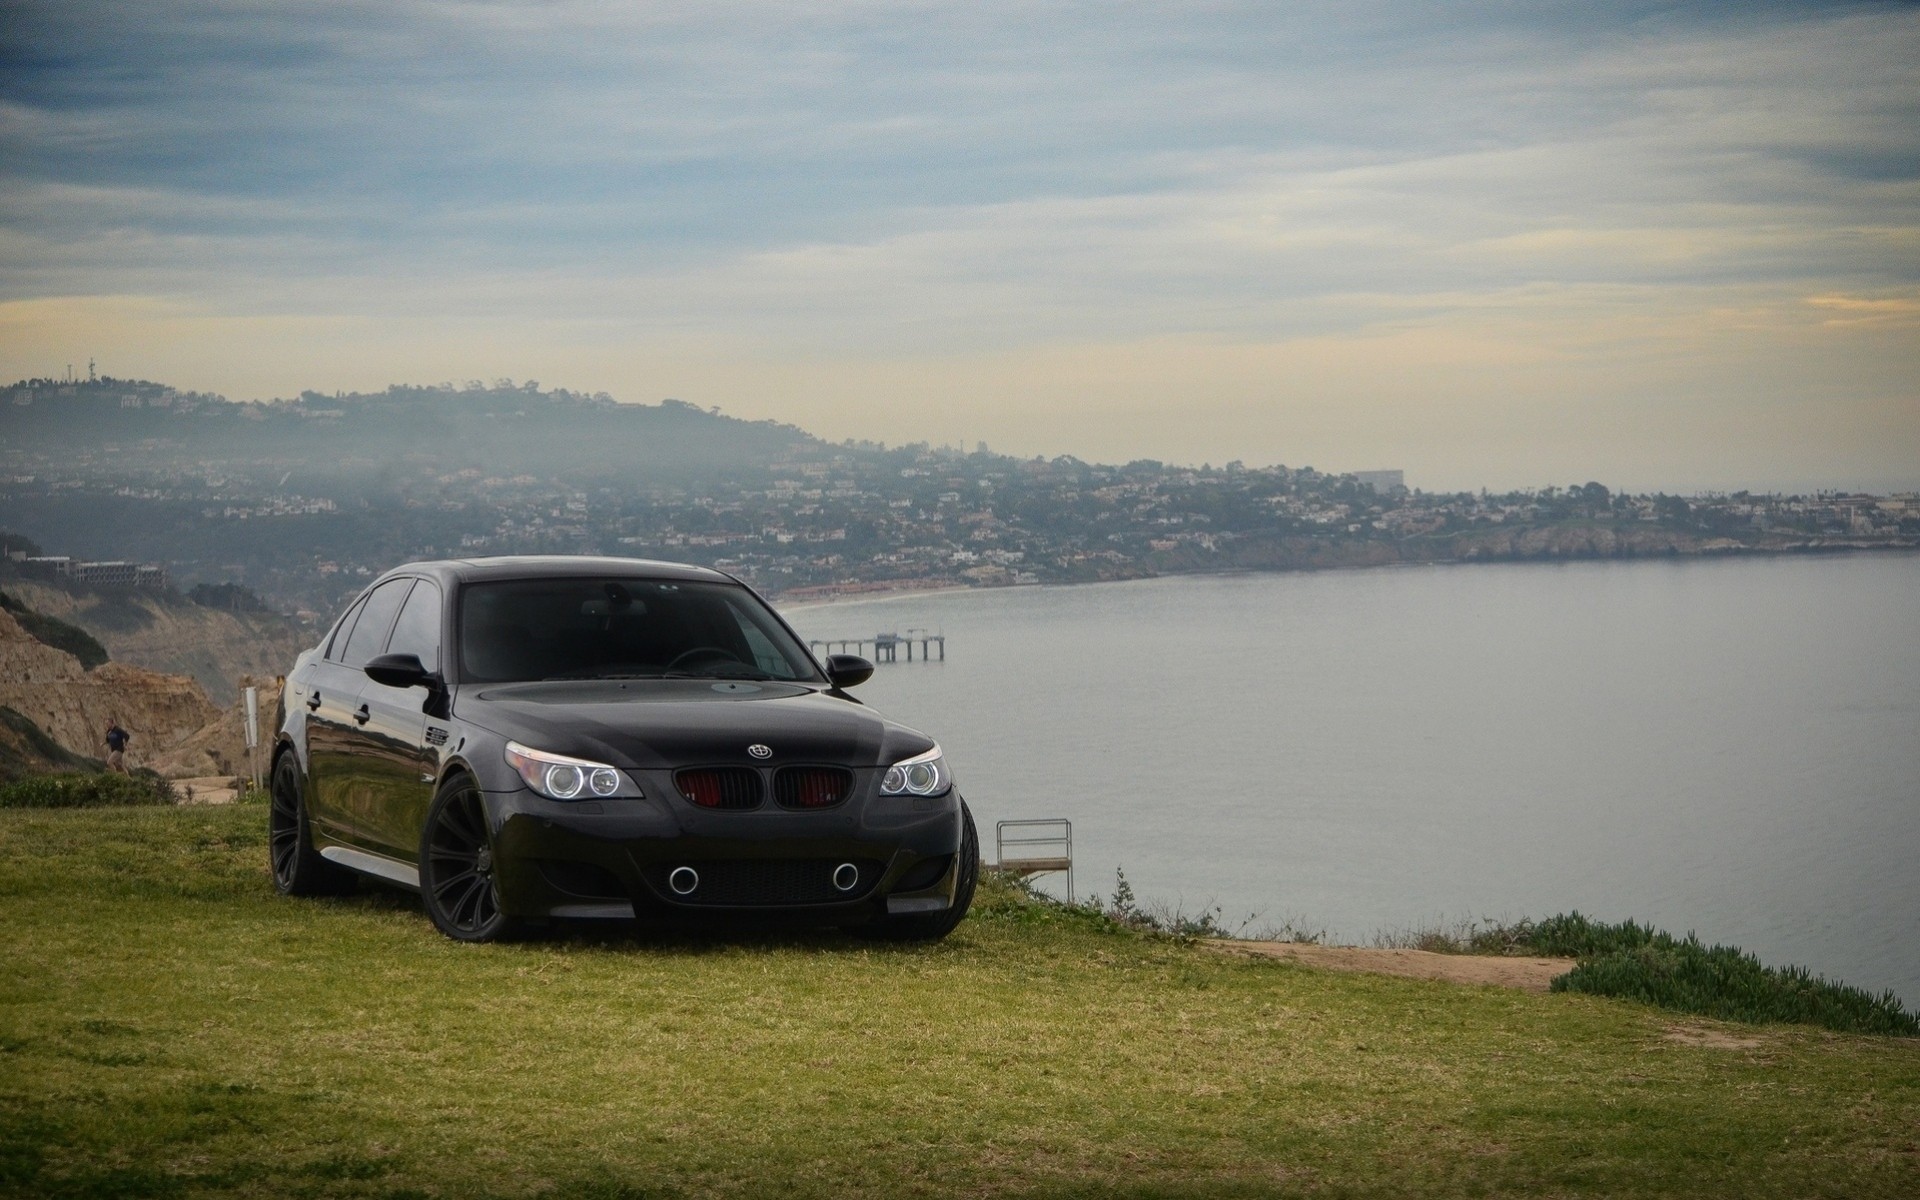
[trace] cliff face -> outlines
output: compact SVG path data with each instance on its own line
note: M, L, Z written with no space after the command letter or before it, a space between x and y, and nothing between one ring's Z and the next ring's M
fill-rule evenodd
M1451 560L1490 560L1579 559L1633 557L1656 557L1698 554L1716 548L1691 535L1650 527L1593 524L1481 530L1432 541L1436 558ZM1728 549L1737 545L1727 540Z
M40 728L68 752L94 758L105 756L104 732L110 719L117 718L134 736L130 757L136 765L155 760L215 719L220 713L194 679L164 674L118 662L108 662L88 672L74 656L37 642L11 615L0 610L0 705L10 708Z
M192 676L215 702L228 707L236 701L241 676L268 680L289 670L298 654L309 646L313 637L290 619L276 614L240 612L208 608L186 601L137 592L75 594L43 583L9 580L5 590L32 609L77 625L102 643L114 660L164 673Z
M249 774L250 762L245 740L245 713L243 700L237 699L234 703L225 706L213 720L180 742L155 756L148 764L171 778L193 778L219 775L240 776ZM259 748L252 763L264 778L268 769L268 750L272 745L275 711L281 688L275 679L253 680L242 677L239 686L259 686Z

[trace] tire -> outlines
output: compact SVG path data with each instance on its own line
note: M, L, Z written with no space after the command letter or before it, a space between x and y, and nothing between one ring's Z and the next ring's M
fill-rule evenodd
M524 931L522 924L506 915L501 906L493 857L492 835L482 794L470 777L456 774L443 783L430 806L422 833L419 859L421 891L425 909L439 931L457 941L479 943L509 938Z
M879 940L901 942L931 942L943 939L957 927L967 914L977 886L980 858L976 827L969 808L961 801L962 839L957 859L959 875L952 904L941 912L885 917L861 930L865 935Z
M296 755L288 750L277 758L270 781L269 828L269 864L275 887L282 895L299 896L338 895L354 891L357 881L355 874L322 858L313 846L310 826L304 806L304 787Z

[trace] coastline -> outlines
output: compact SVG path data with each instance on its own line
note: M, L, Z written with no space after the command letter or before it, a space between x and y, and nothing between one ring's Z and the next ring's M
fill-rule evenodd
M1438 554L1396 552L1400 543L1346 543L1355 551L1376 547L1396 553L1337 553L1343 546L1327 546L1336 553L1316 553L1281 562L1218 561L1223 558L1257 557L1219 553L1196 557L1192 565L1157 563L1134 572L1118 572L1090 578L971 584L914 580L890 587L891 581L851 581L838 585L813 585L788 592L769 592L766 597L785 614L854 603L883 602L957 593L989 593L1015 589L1072 587L1191 576L1225 576L1452 566L1559 564L1582 562L1675 562L1874 553L1920 553L1920 539L1878 540L1848 539L1805 539L1758 546L1730 539L1704 539L1691 548L1663 548L1651 551L1548 548L1531 552Z

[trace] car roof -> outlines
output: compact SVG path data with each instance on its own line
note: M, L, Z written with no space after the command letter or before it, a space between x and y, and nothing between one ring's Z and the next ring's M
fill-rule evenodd
M508 579L594 577L612 575L670 580L738 583L733 577L711 569L689 564L609 556L535 555L527 556L501 556L407 562L382 574L381 579L405 575L420 575L444 581L462 583Z

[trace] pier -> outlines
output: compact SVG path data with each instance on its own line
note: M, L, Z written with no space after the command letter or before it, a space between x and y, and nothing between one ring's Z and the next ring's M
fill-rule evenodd
M906 661L914 662L914 646L918 643L921 661L933 661L936 649L939 661L945 661L945 634L931 633L924 629L909 629L903 633L895 632L877 633L870 637L809 639L809 647L825 653L855 653L870 657L875 664L897 662L901 647L905 648Z

